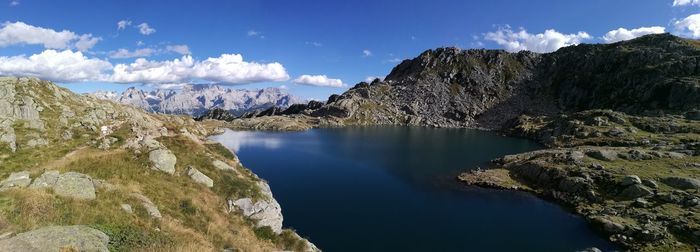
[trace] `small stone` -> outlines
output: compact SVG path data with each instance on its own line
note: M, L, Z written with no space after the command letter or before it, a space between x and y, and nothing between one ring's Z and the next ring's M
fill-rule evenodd
M133 212L131 205L127 204L121 204L121 209L127 213L132 214L130 213L134 213Z
M235 171L235 168L222 161L218 160L214 160L212 163L213 166L220 170L229 171Z
M144 207L151 217L158 219L162 218L162 216L160 212L157 207L150 199L143 195L138 193L130 193L131 196L141 201L143 207Z
M30 188L48 188L53 187L58 179L59 175L59 172L54 170L49 170L51 171L46 171L39 177L34 180L34 181L30 186Z
M645 208L649 206L650 205L649 202L642 198L636 198L632 205L639 208Z

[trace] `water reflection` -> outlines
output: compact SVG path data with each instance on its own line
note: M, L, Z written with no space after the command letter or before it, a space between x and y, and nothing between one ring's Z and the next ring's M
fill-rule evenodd
M241 146L250 146L263 147L269 149L276 149L281 147L283 140L273 134L269 135L262 134L258 132L239 131L235 131L227 130L225 134L218 135L211 137L212 140L217 141L221 143L226 147L236 152L240 151Z

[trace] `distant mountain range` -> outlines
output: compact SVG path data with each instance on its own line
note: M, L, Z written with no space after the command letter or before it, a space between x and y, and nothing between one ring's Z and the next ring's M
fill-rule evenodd
M194 116L199 116L213 109L222 109L234 115L239 115L248 112L263 110L273 107L281 107L285 108L297 103L306 103L306 101L290 94L279 88L270 88L250 90L225 88L218 85L194 84L184 86L181 90L161 89L146 91L131 87L120 94L112 91L99 91L89 94L97 98L115 101L120 103L138 107L150 112L155 112L169 114L186 114Z

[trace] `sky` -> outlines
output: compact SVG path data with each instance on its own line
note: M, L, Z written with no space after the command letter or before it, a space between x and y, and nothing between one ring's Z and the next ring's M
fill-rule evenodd
M700 38L700 0L592 0L586 1L502 0L480 1L450 0L395 0L315 1L311 0L181 1L74 1L0 0L0 35L0 76L33 76L50 80L79 93L100 90L122 91L133 85L145 89L162 88L177 88L188 83L215 83L243 89L270 87L280 87L302 98L324 100L331 94L340 93L359 82L386 75L402 60L415 57L425 50L440 47L503 49L513 51L527 50L544 53L566 46L582 43L610 43L652 33L668 32L688 38Z

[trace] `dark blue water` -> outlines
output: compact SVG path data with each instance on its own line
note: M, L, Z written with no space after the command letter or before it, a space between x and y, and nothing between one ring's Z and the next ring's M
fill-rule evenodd
M614 249L613 245L593 233L582 219L566 212L558 206L525 193L467 187L458 183L455 178L461 171L486 165L489 160L504 155L542 148L537 144L523 139L511 138L477 130L392 127L366 128L316 129L304 132L283 133L267 132L228 132L214 138L235 151L244 165L269 182L275 197L282 204L285 226L295 229L325 251L574 251L594 246L605 250Z

